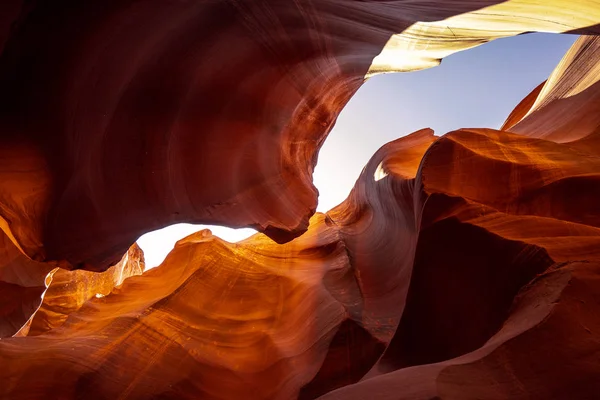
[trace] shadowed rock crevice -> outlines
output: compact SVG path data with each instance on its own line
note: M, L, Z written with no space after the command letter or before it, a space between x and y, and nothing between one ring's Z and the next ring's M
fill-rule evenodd
M0 111L1 149L17 156L0 169L3 174L26 169L29 193L4 180L0 190L0 215L11 222L5 227L27 255L38 260L66 260L69 264L100 272L118 261L126 250L142 233L179 222L258 227L281 244L303 233L316 207L317 192L310 181L319 149L344 105L369 75L382 72L408 71L435 66L445 56L497 38L529 31L561 32L597 24L596 1L569 2L570 15L563 17L561 0L541 5L521 1L417 2L340 2L335 0L282 3L264 0L249 2L87 2L63 1L58 9L54 2L8 0L7 12L0 21L5 45L0 60Z
M592 27L600 22L600 1L587 1L341 2L334 0L204 2L142 1L106 2L11 1L0 6L0 247L0 398L183 399L491 399L590 399L600 392L597 356L600 351L600 241L598 175L600 170L598 38L581 36L544 84L534 90L509 116L504 130L465 128L435 138L431 129L423 129L384 145L368 162L347 199L326 214L314 213L317 193L310 180L319 149L345 103L366 78L376 73L408 71L435 66L444 57L500 37L535 31L559 32ZM160 266L145 272L142 252L132 242L143 232L180 221L258 227L265 231L234 245L203 230L180 240Z
M461 223L452 217L435 223L420 232L410 286L403 315L395 337L387 348L385 357L379 362L382 372L418 365L434 363L450 359L477 349L496 333L506 319L513 300L519 290L538 274L546 270L554 262L543 249L498 237L481 228Z

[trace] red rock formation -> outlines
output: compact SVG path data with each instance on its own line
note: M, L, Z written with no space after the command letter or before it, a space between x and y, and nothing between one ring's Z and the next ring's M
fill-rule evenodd
M554 73L559 81L550 80L521 103L508 120L520 120L516 126L541 126L527 120L553 116L544 107L549 107L579 125L562 132L569 137L577 130L579 140L559 143L491 130L462 130L450 133L438 140L425 155L420 168L420 182L426 195L414 265L405 308L398 328L384 355L362 381L330 393L325 399L388 398L390 393L402 393L402 399L446 398L459 399L485 398L592 399L600 389L595 357L600 347L598 282L600 253L599 186L600 170L597 131L578 128L591 126L589 113L594 102L583 104L569 99L567 88L585 84L579 95L592 100L598 89L594 85L597 75L561 73L562 68L573 71L573 64L595 65L600 54L596 49L597 38L587 37L577 42ZM539 102L549 86L560 94L527 116L519 108L530 108L533 96ZM539 129L531 133L519 132L526 136L540 137ZM551 138L563 142L557 132Z
M21 253L5 235L0 234L0 338L14 336L37 335L62 324L69 314L80 308L84 302L96 295L107 295L127 278L134 275L140 275L144 269L143 252L135 243L118 263L101 274L87 271L68 271L57 267L57 263L43 263L30 260Z
M574 262L548 271L532 282L516 297L509 316L500 330L481 347L474 351L453 359L437 363L396 370L332 392L321 399L328 399L400 398L406 400L436 398L467 399L479 398L488 399L594 399L600 389L597 367L597 354L599 345L598 302L598 276L600 269L597 263L584 263Z
M393 246L398 237L410 238L415 233L405 228L404 197L395 198L404 191L411 191L420 158L434 139L432 130L424 130L384 146L368 164L349 199L328 216L321 214L313 216L309 232L289 243L281 246L262 235L256 235L238 244L227 244L205 230L181 240L160 267L128 280L107 297L93 298L78 311L73 312L62 327L35 338L30 337L13 348L11 343L0 343L0 352L12 367L0 379L11 383L5 393L15 397L31 395L84 396L91 398L112 398L120 394L130 398L161 396L168 398L292 398L313 398L333 389L358 381L377 360L394 333L399 317L397 303L406 295L394 287L408 282L411 264L403 259L410 246ZM49 386L41 375L35 385L21 385L30 370L43 367L45 357L54 360L51 370L69 378ZM392 241L382 244L387 253L372 251L367 240L388 231ZM19 355L28 345L41 351L40 361L20 360ZM379 164L389 170L389 177L377 182L372 177ZM110 374L121 377L111 384L95 371L114 368ZM81 360L75 365L62 358L68 354ZM138 361L134 367L127 360L132 356ZM381 262L380 272L372 267Z
M40 305L42 300L42 296L50 280L49 273L56 267L50 264L35 262L24 256L14 245L7 236L0 232L0 338L10 337L18 332L26 323Z
M341 107L367 74L432 66L447 54L500 36L535 30L579 29L598 23L598 2L524 2L329 2L240 2L232 3L178 2L72 3L52 15L50 2L28 3L27 8L11 7L0 23L4 52L0 64L0 127L5 133L0 140L0 225L5 233L0 281L17 285L0 289L0 293L12 303L0 310L1 328L10 335L29 318L30 336L0 339L0 398L171 399L310 398L592 399L600 390L597 354L600 349L600 185L597 85L598 41L592 37L581 37L545 84L537 88L511 114L502 130L462 129L437 138L427 128L387 144L368 162L348 199L329 213L312 215L308 232L282 245L261 234L231 245L203 230L180 241L160 267L121 282L110 269L102 274L59 271L39 311L30 319L50 265L104 271L139 232L183 220L259 226L270 236L284 242L304 230L316 200L310 178L318 149ZM117 266L136 274L140 269L124 260Z
M562 143L582 139L596 133L600 127L600 117L596 111L600 100L598 76L600 72L600 66L596 62L600 48L600 40L596 37L591 37L585 40L580 40L570 49L539 92L535 90L528 98L535 99L534 104L527 104L525 100L514 110L524 114L519 120L506 122L502 129L528 136L542 138Z
M142 274L145 267L143 252L135 243L123 257L120 262L101 273L96 273L84 270L70 271L58 269L52 273L50 283L43 297L43 301L31 320L27 335L35 336L62 325L69 315L75 312L87 301L94 297L101 298L111 293L114 288L119 286L129 277Z
M36 1L4 0L0 10L0 151L0 214L3 229L32 260L66 260L73 268L101 271L116 263L140 234L177 222L191 222L255 227L280 243L302 234L316 208L317 192L310 181L318 150L344 104L369 74L413 70L437 65L442 57L493 39L529 31L563 32L573 30L594 33L600 20L597 0L554 0L541 3L521 0L374 2L332 0L288 2L265 0L222 2L149 0L108 2L104 1Z

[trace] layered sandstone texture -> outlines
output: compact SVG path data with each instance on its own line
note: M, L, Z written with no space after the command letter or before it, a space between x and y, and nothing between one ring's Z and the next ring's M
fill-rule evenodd
M0 399L597 399L600 392L600 42L600 2L579 0L439 1L166 1L6 1L0 7ZM379 73L412 71L437 65L444 56L499 38L534 31L583 34L544 83L517 105L500 130L465 128L438 137L426 128L386 144L367 163L347 200L327 213L314 213L318 194L311 181L319 149L345 103L368 77ZM263 232L232 245L203 230L181 240L158 268L144 272L143 252L133 242L143 233L180 221L254 227Z

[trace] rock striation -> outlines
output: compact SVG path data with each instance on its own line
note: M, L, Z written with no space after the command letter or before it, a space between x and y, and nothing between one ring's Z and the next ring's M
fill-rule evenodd
M337 0L286 2L194 2L193 1L87 2L8 1L0 5L0 333L0 399L292 399L594 399L600 391L600 101L600 40L596 37L600 2L588 1L341 2ZM591 34L578 39L550 77L514 108L501 129L464 128L438 137L426 128L386 144L367 163L347 200L327 213L314 213L317 193L310 180L318 151L341 108L368 75L413 70L436 65L444 56L499 37L540 30ZM143 252L132 242L145 231L182 221L258 227L263 232L232 245L204 230L180 240L160 267L144 272Z
M102 271L116 263L141 234L175 223L184 222L254 227L282 244L305 232L318 201L311 179L319 150L341 109L368 76L377 73L415 70L437 65L444 56L494 39L532 31L598 33L600 2L593 0L529 0L409 1L377 2L331 0L286 2L269 0L237 1L59 1L4 0L0 10L0 161L0 213L2 229L28 257L38 261L63 261L75 269Z

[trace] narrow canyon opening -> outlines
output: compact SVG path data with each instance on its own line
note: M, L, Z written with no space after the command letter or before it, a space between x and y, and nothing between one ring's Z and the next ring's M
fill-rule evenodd
M318 163L313 176L314 184L319 191L318 212L326 212L340 203L347 197L362 169L374 153L385 143L429 126L438 136L459 128L482 127L498 129L515 106L538 85L546 79L578 36L562 34L534 33L495 40L478 47L450 55L437 67L414 72L376 75L368 79L344 108L319 153ZM253 228L236 229L220 226L185 224L176 224L144 234L137 242L144 252L147 270L159 266L177 241L201 229L210 229L214 235L232 243L245 239L256 233Z
M0 6L0 316L0 399L61 398L72 399L289 399L308 400L529 398L556 400L593 398L600 390L600 376L595 359L600 346L600 0L346 1L203 1L65 2L7 0L8 7Z

